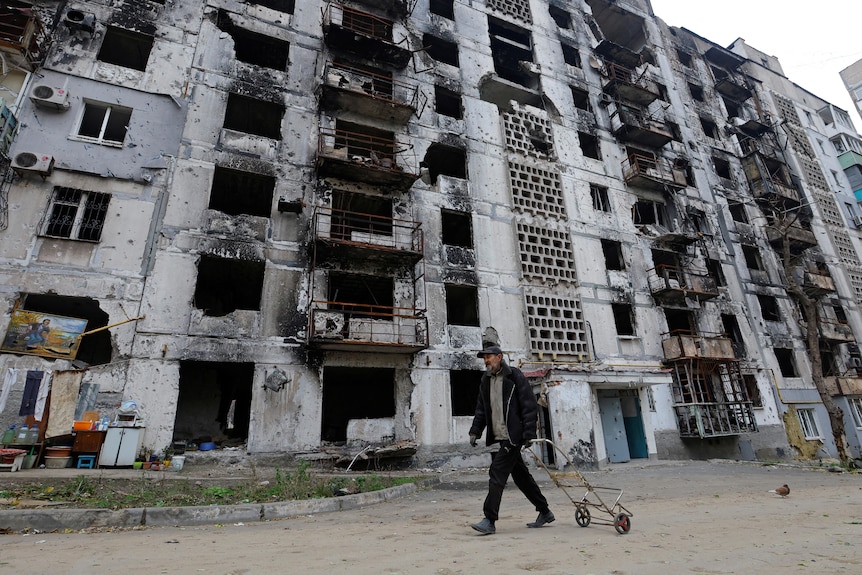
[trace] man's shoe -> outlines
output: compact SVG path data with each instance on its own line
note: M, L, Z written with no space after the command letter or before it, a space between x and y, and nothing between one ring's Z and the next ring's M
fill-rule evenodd
M496 530L494 523L487 518L482 519L479 523L471 524L472 528L477 531L484 535L494 534Z
M526 524L530 528L538 528L555 520L555 517L552 512L549 510L545 512L540 512L535 522Z

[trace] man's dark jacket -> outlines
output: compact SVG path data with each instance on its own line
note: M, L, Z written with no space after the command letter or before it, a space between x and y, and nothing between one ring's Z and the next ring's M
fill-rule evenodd
M530 384L520 370L509 366L505 362L501 364L503 400L506 411L504 417L511 444L521 446L531 439L536 439L538 406ZM490 385L490 374L484 373L481 379L474 418L469 433L479 438L487 426L486 445L490 445L499 439L492 437L491 422Z

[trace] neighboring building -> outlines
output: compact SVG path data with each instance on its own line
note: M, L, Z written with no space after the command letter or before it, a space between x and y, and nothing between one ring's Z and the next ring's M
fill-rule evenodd
M485 342L497 342L532 381L540 401L542 433L579 465L590 467L634 459L731 458L774 460L835 456L836 449L806 350L805 320L787 286L797 284L819 305L822 372L844 414L851 454L861 456L862 360L855 338L862 328L858 172L844 154L861 141L845 113L787 80L777 61L738 41L726 48L655 18L646 0L505 0L206 1L200 2L127 1L117 2L5 2L22 31L4 40L7 131L0 241L0 291L8 304L1 330L29 313L89 320L74 359L49 345L27 347L23 335L5 343L0 368L20 372L0 424L17 422L25 371L52 371L82 385L90 407L111 415L124 399L137 402L146 424L144 446L158 451L178 440L209 438L250 451L351 459L371 445L373 457L411 458L416 465L473 465L479 461L466 444L483 362L475 356ZM560 455L543 448L546 460L561 465Z
M839 74L850 96L856 107L857 114L862 118L862 60L858 60L846 68L840 71Z

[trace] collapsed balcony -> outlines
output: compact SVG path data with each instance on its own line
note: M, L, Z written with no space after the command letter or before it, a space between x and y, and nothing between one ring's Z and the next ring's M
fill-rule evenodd
M845 321L840 321L830 318L821 317L818 323L818 327L821 339L826 341L846 343L856 341L851 326Z
M323 256L332 255L328 252L354 253L360 257L367 257L370 252L394 259L403 258L414 263L423 257L424 237L420 222L404 220L372 214L341 210L320 206L315 209L313 220L313 236Z
M611 124L614 135L623 140L653 148L661 148L675 138L666 122L653 116L649 111L618 104L611 114Z
M656 84L648 78L646 68L640 74L636 70L613 62L606 62L603 67L606 74L606 80L602 89L607 93L615 96L620 99L628 101L641 106L647 106L660 97Z
M423 313L415 308L403 308L369 304L338 301L313 301L310 313L309 345L320 349L348 351L360 351L364 349L369 351L397 353L413 353L428 347L428 328L427 319Z
M806 269L803 274L803 279L801 283L803 290L811 297L819 297L828 293L832 293L836 291L834 281L828 271Z
M406 44L406 37L396 45L393 40L393 22L389 20L346 6L330 2L325 11L323 17L323 26L326 43L331 48L349 52L370 60L382 61L398 68L404 68L411 60L411 53Z
M404 170L397 161L399 154L407 151L408 147L400 147L391 132L345 122L338 122L344 128L321 128L318 141L317 166L319 175L338 177L372 184L393 186L405 189L411 186L419 176L419 174Z
M682 304L688 299L703 301L715 298L719 295L715 280L707 274L697 273L688 268L666 265L660 265L648 271L648 279L651 292L657 302L667 304Z
M653 189L664 189L667 185L679 189L687 186L685 170L675 167L671 161L665 158L649 156L641 154L631 154L622 163L623 176L627 184L638 187Z
M766 234L770 245L780 253L786 241L789 244L791 254L798 254L808 249L817 245L817 240L815 234L808 227L804 226L801 220L779 220L771 220L765 227Z
M750 154L742 159L742 164L752 195L756 199L779 204L788 209L798 206L800 202L799 192L794 186L788 170L785 164L777 159L766 156L757 151Z
M391 120L403 125L416 112L418 99L418 87L414 84L399 81L392 78L391 72L350 65L339 62L328 62L324 74L322 106L326 109L331 110L348 109L360 115L385 120Z

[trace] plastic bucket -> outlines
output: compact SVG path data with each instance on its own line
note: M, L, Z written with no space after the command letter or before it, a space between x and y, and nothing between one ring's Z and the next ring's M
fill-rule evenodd
M185 461L185 457L180 455L176 455L178 456L173 456L170 462L169 470L178 471L182 470Z

